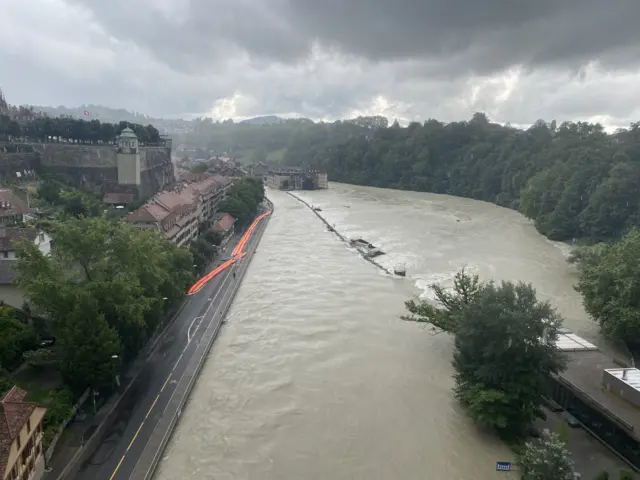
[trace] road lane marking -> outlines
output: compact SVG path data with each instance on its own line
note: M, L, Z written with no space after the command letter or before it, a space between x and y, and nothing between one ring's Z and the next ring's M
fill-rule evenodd
M166 386L169 382L172 376L172 372L170 372L168 376L160 390L161 393L165 388Z
M147 413L145 417L145 421L147 419L157 402L159 398L159 393L155 398ZM143 422L144 424L144 421Z
M139 426L131 441L126 450L125 455L131 447L138 435L142 428L144 424L144 419Z
M113 480L113 479L115 476L125 457L125 455L123 455L117 465L114 471L109 479L109 480Z
M198 320L202 321L203 317L204 316L198 316L200 317L195 317L192 321L188 329L187 336L187 343L190 343L192 338L191 333L191 329L196 321Z

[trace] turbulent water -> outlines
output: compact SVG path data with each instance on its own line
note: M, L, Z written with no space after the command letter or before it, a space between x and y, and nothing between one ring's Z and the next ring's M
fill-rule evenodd
M595 326L586 319L578 294L572 290L573 274L566 262L567 248L538 235L530 222L515 212L482 202L437 195L332 184L329 191L299 192L300 196L316 207L346 237L361 236L388 252L379 261L390 268L403 263L407 269L406 279L388 277L331 234L309 209L283 192L269 192L276 209L237 296L228 321L211 352L155 478L170 480L191 478L224 480L263 479L307 480L412 479L482 480L507 477L494 471L496 460L510 460L511 454L499 441L476 430L451 396L451 339L443 334L434 336L420 325L399 321L407 297L428 294L428 285L434 282L450 284L454 273L463 267L485 278L520 280L533 283L541 298L549 299L565 316L568 329L597 342Z

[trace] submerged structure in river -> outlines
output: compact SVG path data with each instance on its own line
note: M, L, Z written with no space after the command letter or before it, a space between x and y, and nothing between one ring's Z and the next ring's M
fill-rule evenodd
M365 240L360 238L358 238L349 240L349 244L354 247L366 258L374 258L384 254L384 252L370 243Z

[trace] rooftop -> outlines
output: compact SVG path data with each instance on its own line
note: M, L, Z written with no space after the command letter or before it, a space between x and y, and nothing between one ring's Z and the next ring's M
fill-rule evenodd
M24 214L28 212L27 204L10 190L6 189L0 189L0 217L13 215L18 214Z
M131 128L127 127L124 129L123 129L119 136L121 137L128 138L137 138L136 134L135 133Z
M629 402L605 390L602 383L604 370L621 370L623 366L602 352L597 350L567 351L568 363L567 368L559 377L561 381L581 393L584 400L592 404L615 420L633 436L640 439L640 410Z
M28 419L37 406L37 403L27 402L24 401L27 395L27 392L14 385L4 396L0 401L0 475L4 476L5 470L9 457L9 453L13 442Z
M230 215L231 214L219 212L213 216L213 223L214 221L213 229L216 230L225 232L229 231L235 222L235 218Z
M105 194L102 201L102 203L115 205L132 203L135 199L134 194L130 193L121 193L111 192Z
M33 243L40 231L35 228L16 228L11 227L7 228L0 228L0 251L7 251L17 249L17 242L24 241Z

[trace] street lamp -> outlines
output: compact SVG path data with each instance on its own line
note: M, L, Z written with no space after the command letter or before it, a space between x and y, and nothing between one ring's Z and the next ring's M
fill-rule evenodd
M120 386L120 381L119 374L116 374L115 377L116 384L119 389ZM115 360L119 359L119 356L116 354L115 354L111 356L111 359Z

